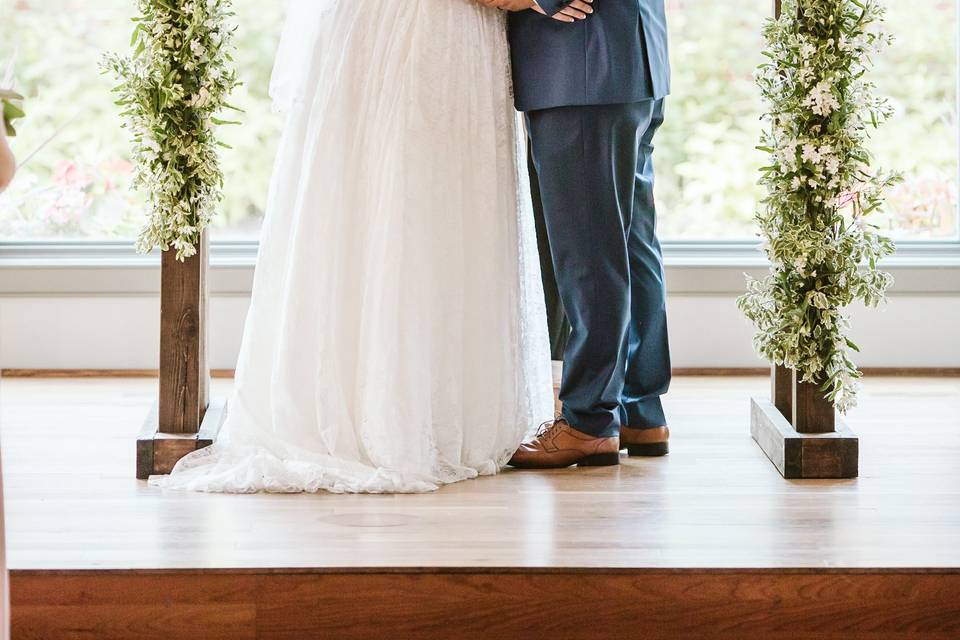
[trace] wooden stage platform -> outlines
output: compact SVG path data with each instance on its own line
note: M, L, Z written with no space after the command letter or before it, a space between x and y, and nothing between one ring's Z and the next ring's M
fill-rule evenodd
M625 460L619 468L507 473L416 496L225 496L164 492L134 480L134 439L153 399L156 381L145 379L4 379L0 385L0 405L12 580L14 640L112 639L379 638L608 638L749 640L766 636L796 640L960 639L960 378L868 378L860 406L847 420L861 438L861 478L847 481L784 481L749 436L749 396L768 393L765 379L684 377L677 380L667 403L674 433L673 454L663 459ZM220 393L229 389L230 380L217 380Z

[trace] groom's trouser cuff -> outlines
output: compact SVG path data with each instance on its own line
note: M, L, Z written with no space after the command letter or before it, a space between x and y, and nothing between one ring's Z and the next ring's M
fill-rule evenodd
M641 429L667 426L665 414L660 396L639 401L626 403L623 407L622 420L623 426L629 427L635 429Z

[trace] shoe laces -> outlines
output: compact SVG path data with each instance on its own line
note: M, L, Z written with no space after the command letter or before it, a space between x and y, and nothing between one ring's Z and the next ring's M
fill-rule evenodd
M561 415L559 415L553 420L547 421L541 424L537 431L536 436L538 439L546 436L561 424L569 424L565 418Z

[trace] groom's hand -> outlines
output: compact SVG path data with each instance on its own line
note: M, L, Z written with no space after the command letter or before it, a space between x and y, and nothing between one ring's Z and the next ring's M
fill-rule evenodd
M573 0L572 2L551 17L556 20L569 23L579 20L583 20L593 13L592 0ZM545 15L546 13L535 0L480 0L483 4L503 10L517 12L531 9Z
M573 0L572 2L551 17L556 20L564 22L573 22L577 20L585 20L593 11L592 4L593 0ZM548 14L534 1L532 9L544 15Z

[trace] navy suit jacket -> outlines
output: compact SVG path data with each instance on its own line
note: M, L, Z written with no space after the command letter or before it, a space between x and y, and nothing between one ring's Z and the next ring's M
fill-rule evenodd
M512 13L509 20L509 36L511 45L516 106L521 112L564 106L614 104L661 98L670 92L670 73L664 0L593 0L594 13L585 20L569 23L560 22L532 10ZM539 5L551 16L568 4L570 0L539 0Z

